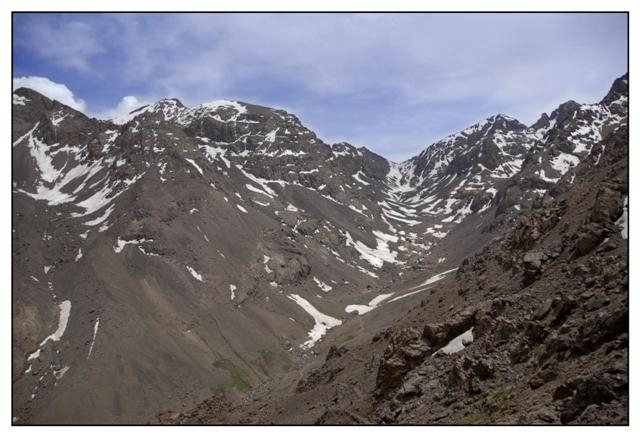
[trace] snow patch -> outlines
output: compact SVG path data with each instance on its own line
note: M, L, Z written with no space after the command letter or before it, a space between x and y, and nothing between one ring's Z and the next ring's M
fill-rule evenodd
M187 265L186 268L193 277L197 280L201 282L205 282L204 281L201 275L191 267Z
M319 288L325 292L328 292L332 290L332 287L325 283L321 281L316 277L314 275L313 279Z
M25 106L26 103L30 101L30 100L25 97L17 95L18 94L13 94L12 103L14 105Z
M275 141L277 132L278 132L279 128L275 128L277 129L273 130L264 136L264 141L272 143Z
M345 312L349 313L356 312L360 315L363 315L373 310L380 305L381 302L387 299L395 293L389 293L387 294L382 294L378 296L373 299L366 305L349 305L345 308Z
M618 225L621 229L621 235L624 240L628 239L628 196L625 196L623 213L621 217L616 221L616 225Z
M452 272L457 270L457 268L455 268L435 275L429 278L424 282L416 286L409 289L413 289L421 287L437 282L441 280L448 274Z
M54 342L58 342L63 335L66 329L68 322L70 314L71 308L71 303L68 299L58 304L60 311L58 326L55 332L44 339L40 344L40 346L43 346L50 340Z
M473 331L473 327L467 331L461 334L453 339L445 346L440 349L435 353L441 353L449 355L462 351L466 346L472 343L474 339L472 331Z
M346 238L346 242L347 246L350 246L360 253L360 257L368 262L373 266L377 268L381 268L384 262L399 264L404 264L403 262L396 260L398 253L397 251L390 251L388 244L390 242L397 242L399 238L379 231L372 231L377 238L376 239L377 245L375 249L370 248L363 243L353 239L348 231L344 231L343 234Z
M287 297L294 301L301 307L313 318L315 323L313 328L308 332L309 340L305 342L301 345L301 348L306 349L310 348L325 335L328 330L334 327L343 324L341 320L332 317L324 314L319 311L310 303L305 299L296 294L292 294Z
M115 253L119 253L123 250L126 245L131 244L139 244L147 242L151 242L154 240L150 239L145 239L145 238L137 240L136 239L130 240L122 240L118 237L116 244L113 248Z
M93 335L89 350L88 352L87 359L89 359L92 353L92 349L93 349L99 327L100 317L97 317L94 327Z
M60 380L67 372L69 370L69 366L66 366L58 370L54 370L53 373L56 379L56 380Z
M272 273L272 271L268 266L268 262L269 262L271 258L269 256L265 255L263 255L263 261L265 272L268 274Z
M364 175L360 169L358 172L352 175L352 179L353 178L361 184L365 186L367 186L371 184L361 178L366 177L366 175Z
M194 160L189 158L185 158L185 160L191 164L201 175L204 175L202 168L199 166L197 164Z
M580 160L577 156L567 153L561 153L555 157L551 160L551 164L552 168L559 172L563 176L570 168L579 164Z

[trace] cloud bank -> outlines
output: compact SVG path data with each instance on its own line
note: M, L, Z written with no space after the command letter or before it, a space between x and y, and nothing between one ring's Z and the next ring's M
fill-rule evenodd
M51 99L56 100L72 108L82 112L86 111L86 104L84 100L76 98L71 90L65 84L56 83L45 77L29 76L31 77L23 77L13 78L13 90L23 87L32 89Z

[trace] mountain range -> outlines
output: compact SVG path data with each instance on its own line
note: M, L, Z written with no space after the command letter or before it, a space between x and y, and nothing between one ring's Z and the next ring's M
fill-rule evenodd
M399 164L347 143L327 144L287 111L234 101L215 101L188 108L175 98L140 107L121 119L97 120L25 87L14 91L12 110L12 370L14 423L628 423L628 75L623 75L598 104L565 103L530 126L499 113L426 147L420 154Z

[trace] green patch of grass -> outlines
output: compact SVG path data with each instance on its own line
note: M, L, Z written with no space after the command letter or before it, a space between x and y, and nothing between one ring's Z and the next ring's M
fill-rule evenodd
M212 394L222 396L226 394L226 387L222 384L218 384L220 385L217 385L211 389Z
M275 390L275 393L280 395L288 393L291 390L293 383L289 383L280 387Z
M355 338L356 336L354 333L350 332L346 332L339 337L337 342L341 344L344 343L345 343Z
M287 372L291 370L292 366L290 363L283 363L281 366L281 370L285 372Z
M485 402L479 411L472 414L461 419L460 424L492 424L499 423L503 419L505 415L511 408L513 406L511 401L514 397L515 388L502 389L502 388L495 391L487 397Z
M269 365L273 360L273 351L269 350L261 349L257 352L261 355L260 356L265 363Z
M269 377L270 373L269 368L271 363L273 360L273 352L268 350L260 349L258 352L260 356L256 359L251 362L265 375Z
M249 381L250 379L244 370L232 364L229 360L225 359L221 359L211 363L214 367L219 369L224 370L228 373L235 387L239 390L243 392L248 391L251 387Z

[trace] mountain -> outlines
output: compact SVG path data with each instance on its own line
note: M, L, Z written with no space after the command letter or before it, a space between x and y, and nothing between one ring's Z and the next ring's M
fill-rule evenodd
M176 99L164 99L117 120L96 120L24 87L14 92L12 141L13 413L15 423L145 423L164 411L181 411L199 405L191 416L205 421L218 420L208 413L254 399L267 399L284 409L306 383L341 390L334 379L341 372L317 370L327 351L353 373L358 359L381 360L383 344L395 341L395 328L416 322L426 290L440 280L460 282L468 292L441 291L443 302L467 301L468 296L485 296L488 283L496 295L522 293L491 274L478 288L464 274L471 253L492 248L523 220L554 204L568 190L589 190L613 150L623 149L628 119L628 76L617 79L607 96L596 105L564 104L529 127L505 115L497 114L426 148L421 154L399 165L348 143L326 144L288 112L240 102L216 101L189 108ZM460 302L437 316L439 322L457 317ZM293 422L318 419L306 412L288 418ZM318 405L331 423L333 409ZM388 387L378 384L373 389L389 396ZM431 420L416 409L415 421ZM510 285L522 273L513 267ZM256 415L257 420L273 421L275 416ZM611 224L605 232L609 239L616 228ZM618 240L615 250L627 261ZM371 346L371 336L386 332ZM620 207L608 219L619 220ZM369 422L378 412L361 417ZM627 171L619 164L616 176ZM234 414L228 420L247 420Z

